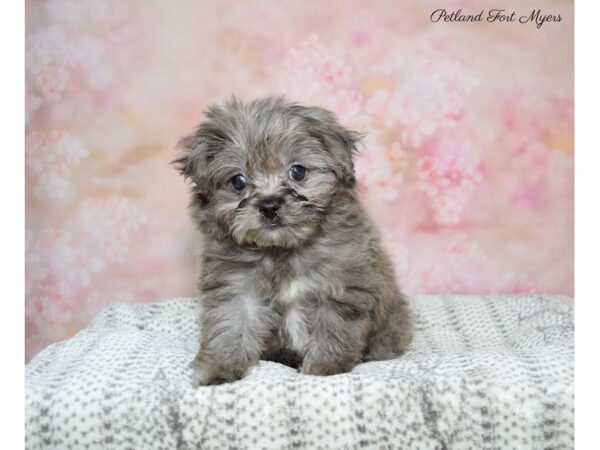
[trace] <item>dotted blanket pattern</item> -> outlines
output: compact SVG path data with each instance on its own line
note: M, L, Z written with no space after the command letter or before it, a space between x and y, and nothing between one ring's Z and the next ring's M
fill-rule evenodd
M113 304L101 311L88 328L66 341L48 346L26 365L26 449L38 449L282 449L566 449L574 447L574 348L573 301L569 297L529 295L525 296L417 296L410 299L416 316L415 335L407 353L398 359L360 364L350 373L326 377L308 376L282 364L261 361L243 380L226 385L192 388L188 365L199 349L198 301L182 297L149 304Z

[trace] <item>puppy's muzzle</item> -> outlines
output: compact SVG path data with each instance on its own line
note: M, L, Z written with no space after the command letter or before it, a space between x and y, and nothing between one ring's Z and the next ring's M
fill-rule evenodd
M283 202L282 199L274 197L269 197L259 201L258 208L261 214L270 220L274 219L277 216Z

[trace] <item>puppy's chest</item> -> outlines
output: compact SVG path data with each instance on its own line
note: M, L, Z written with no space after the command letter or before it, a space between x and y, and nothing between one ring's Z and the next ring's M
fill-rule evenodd
M291 349L301 352L309 338L312 326L312 320L316 306L314 295L314 280L307 276L299 273L290 265L280 264L277 268L275 264L268 278L268 282L273 306L281 315L280 335Z
M282 313L282 320L279 332L288 347L298 352L302 352L308 340L312 327L312 317L314 317L315 302L308 298L310 294L309 286L304 278L299 277L290 280L281 286L278 294L275 298L276 306Z
M266 258L261 261L260 272L266 290L265 294L271 299L273 303L281 307L288 307L306 300L314 284L310 277L300 272L294 263L286 259L278 259Z

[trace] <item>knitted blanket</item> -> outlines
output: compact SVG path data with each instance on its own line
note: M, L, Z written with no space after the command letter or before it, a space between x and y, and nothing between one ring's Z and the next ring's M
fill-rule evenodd
M101 312L89 327L67 341L51 345L36 356L26 367L26 449L130 449L134 450L185 449L342 449L365 448L388 449L560 449L573 448L573 302L565 297L534 295L509 297L441 296L420 296L410 299L416 315L415 336L407 354L395 360L360 364L351 373L326 377L308 376L280 364L262 361L240 382L194 389L189 382L188 365L199 348L199 332L196 304L193 299L172 299L150 304L113 304Z

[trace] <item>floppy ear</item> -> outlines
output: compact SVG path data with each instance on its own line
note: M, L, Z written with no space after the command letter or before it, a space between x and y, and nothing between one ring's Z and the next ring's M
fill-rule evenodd
M357 150L357 144L363 136L359 133L349 130L342 126L331 112L323 108L317 107L299 107L301 111L301 115L304 119L308 132L322 143L324 149L332 155L334 162L334 170L339 180L344 184L351 187L355 184L353 157Z
M175 147L182 150L181 154L175 159L171 163L175 168L186 180L191 179L195 182L197 182L196 178L199 173L199 169L202 162L203 144L201 138L195 134L182 138Z
M220 111L217 107L212 107L206 112L207 116L210 120L200 124L192 135L182 138L176 146L183 151L178 158L172 161L173 166L183 175L185 179L191 179L200 191L205 191L209 180L208 171L208 164L222 148L227 139L225 132L213 120L217 118Z

